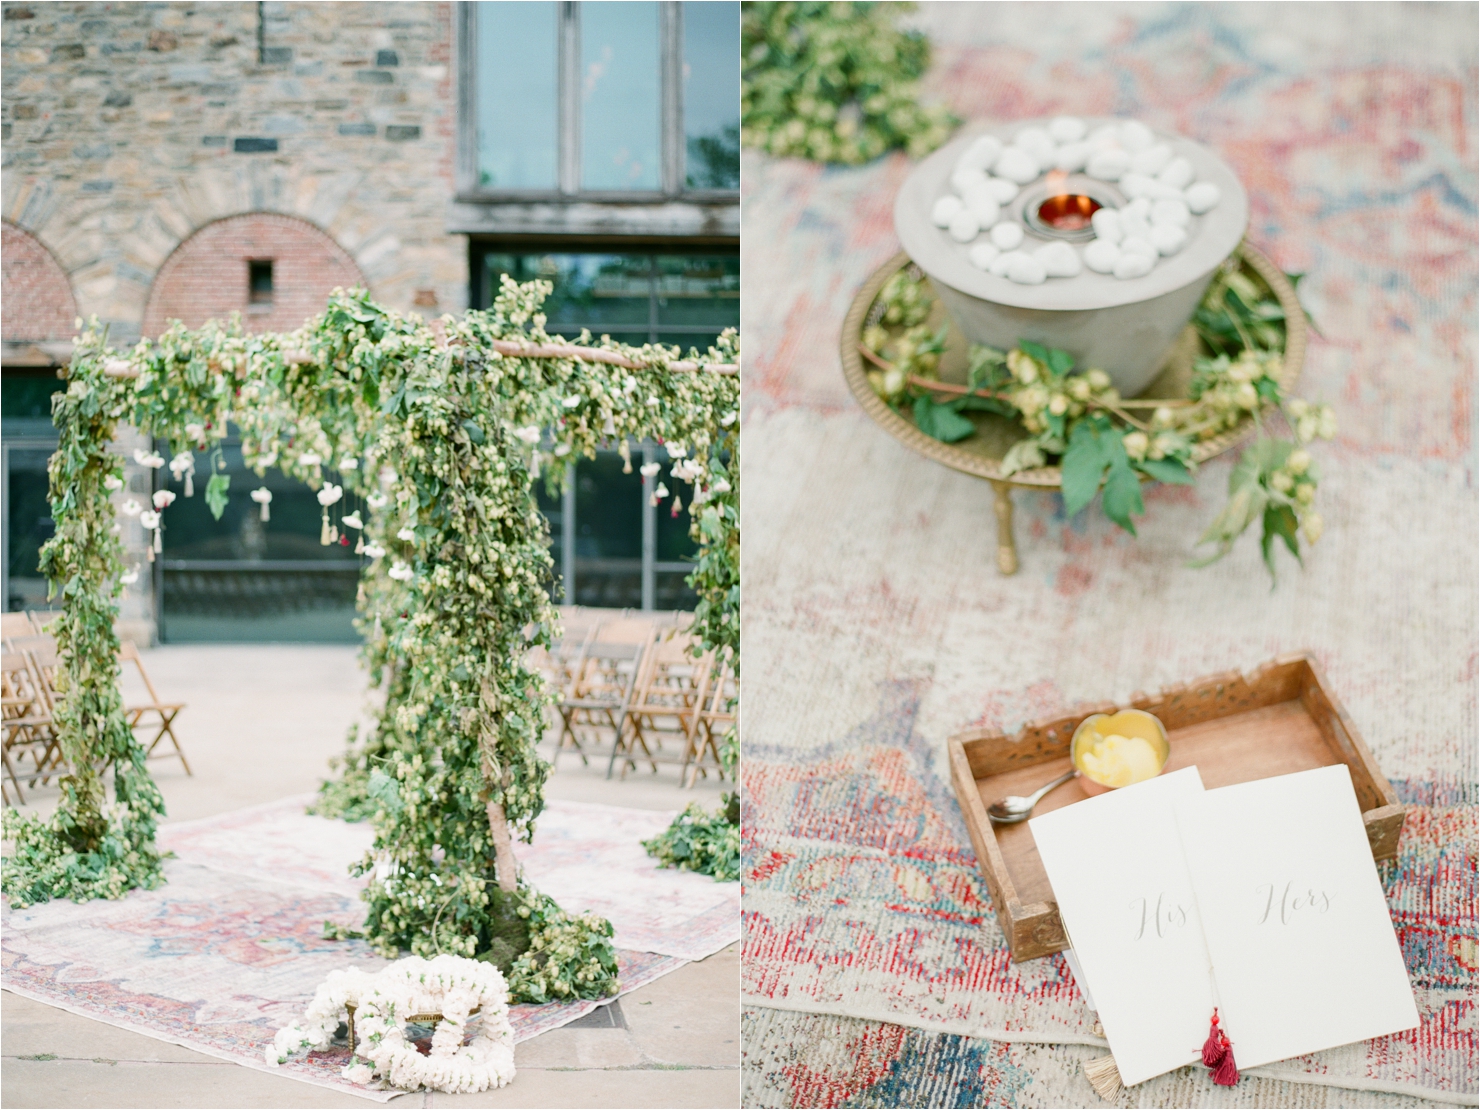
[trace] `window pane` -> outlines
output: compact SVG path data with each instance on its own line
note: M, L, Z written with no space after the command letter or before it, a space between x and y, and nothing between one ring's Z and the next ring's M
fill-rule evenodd
M562 603L561 582L564 541L564 500L559 489L552 495L546 491L544 479L536 479L533 484L538 507L547 520L550 531L550 553L553 563L552 577L549 586L549 592L553 600Z
M740 16L738 2L684 2L683 7L684 52L683 65L683 104L686 147L686 185L692 189L739 189L739 116Z
M713 327L716 334L725 327L739 325L740 297L739 257L735 255L722 256L661 256L656 260L658 273L657 317L660 324L703 325Z
M595 460L582 459L576 464L575 573L574 599L577 604L621 608L641 607L642 480L636 464L631 474L623 474L623 461L615 451L599 451Z
M591 254L554 254L536 255L488 254L485 258L489 299L498 291L500 274L507 273L520 283L538 278L552 282L554 290L544 303L548 330L573 334L583 325L597 334L612 330L614 337L622 324L630 331L639 329L645 342L650 316L651 259L646 256Z
M656 2L615 2L604 0L579 6L581 47L582 187L588 190L657 190L660 186L660 103L659 8Z
M320 544L322 509L310 487L271 468L261 478L244 466L239 445L233 439L223 445L225 472L230 478L229 500L219 521L212 516L202 494L210 472L210 455L198 454L194 498L178 497L164 515L160 638L166 642L251 642L274 641L353 642L359 639L353 624L361 558L352 554L358 532L343 528L340 542L327 546ZM349 492L329 510L333 522L358 509L364 516L366 509L357 496ZM264 485L273 492L269 521L263 523L259 506L248 497L249 491ZM183 487L163 471L155 483L182 495ZM198 561L230 563L234 566L201 566ZM124 521L124 528L138 527L137 522ZM307 560L322 569L301 566Z
M7 559L9 596L5 606L10 611L48 608L46 581L39 569L39 549L55 533L50 511L47 466L51 452L45 449L16 449L9 452L8 490L6 496L8 543Z
M525 2L487 2L479 4L476 19L478 164L480 186L487 189L555 189L558 181L558 3L532 0Z

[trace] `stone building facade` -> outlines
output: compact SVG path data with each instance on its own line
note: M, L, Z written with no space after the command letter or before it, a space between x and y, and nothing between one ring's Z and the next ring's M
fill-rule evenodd
M489 194L476 180L478 90L472 72L495 15L474 43L480 5L437 2L14 2L4 2L0 33L0 150L0 219L3 223L5 425L6 453L6 567L29 520L13 521L20 459L34 468L47 431L45 391L67 356L74 318L96 316L120 345L156 334L177 317L192 326L239 310L249 330L288 330L319 310L331 288L360 284L387 307L432 318L487 297L490 251L596 250L649 251L655 291L664 249L738 248L738 197L733 189L681 196L670 171L654 196L602 196L572 188L527 195ZM580 4L543 4L555 14L562 88L574 88ZM652 4L670 46L681 32L684 3ZM157 605L143 582L130 608L144 638ZM665 122L672 114L677 79L665 77ZM150 475L130 472L128 492L147 491ZM5 607L18 607L14 582L7 582Z

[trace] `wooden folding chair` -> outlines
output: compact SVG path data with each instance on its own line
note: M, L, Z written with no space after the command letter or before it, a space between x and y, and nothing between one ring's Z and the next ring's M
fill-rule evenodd
M698 711L695 715L694 727L685 756L683 773L686 785L691 785L701 773L707 776L710 766L723 777L723 765L720 759L719 747L731 727L737 721L739 688L738 678L728 663L713 665L708 677Z
M46 633L35 633L29 636L13 638L7 642L11 650L21 653L27 661L35 680L42 711L54 721L57 708L63 696L62 665L55 638ZM40 750L35 773L30 778L29 785L34 786L37 780L46 783L55 775L64 774L68 769L61 747L59 736L54 727L46 730L44 748Z
M619 750L613 751L613 761L624 751L623 778L628 767L634 767L639 750L655 771L659 762L681 763L688 749L701 694L701 676L707 674L711 664L710 654L695 658L691 651L696 642L690 635L670 628L656 640L647 654L629 706ZM665 737L680 740L679 750L666 758L659 757Z
M56 609L32 610L26 613L37 634L45 634L47 628L51 623L62 615L62 610Z
M149 695L149 702L124 707L131 728L137 730L142 726L146 732L151 729L155 730L145 749L146 758L152 757L155 749L165 737L169 738L187 774L194 776L181 745L173 730L173 723L179 712L185 707L185 703L165 703L161 701L148 675L136 646L127 640L121 644L118 657L121 664L133 663ZM146 723L144 718L151 713L154 718ZM167 759L171 754L166 751L160 756Z
M642 619L619 619L599 625L584 647L569 690L557 705L561 720L560 736L552 764L568 745L575 748L586 765L589 761L581 733L585 732L586 742L595 744L604 730L612 732L614 749L619 745L629 704L644 654L653 636L652 622Z
M0 653L0 690L3 694L3 737L0 741L0 757L5 777L14 789L17 801L23 804L25 800L14 761L22 755L29 755L39 772L31 777L31 786L48 765L56 741L49 703L31 661L25 652L5 650ZM0 779L0 794L6 804L11 804L8 792Z
M36 634L37 630L32 623L29 614L22 612L4 612L0 617L0 638L7 642L16 638L25 638Z

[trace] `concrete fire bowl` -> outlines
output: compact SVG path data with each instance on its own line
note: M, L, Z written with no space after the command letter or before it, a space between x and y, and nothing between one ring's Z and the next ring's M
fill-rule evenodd
M948 181L959 156L979 136L992 133L1006 143L1023 127L1048 121L1020 121L1011 124L971 130L924 160L906 179L895 202L895 227L904 250L927 277L967 340L1006 350L1025 339L1070 351L1080 367L1105 369L1124 397L1138 396L1154 378L1191 317L1216 268L1236 250L1248 226L1248 202L1244 189L1228 166L1204 146L1183 138L1157 133L1155 138L1192 163L1198 182L1212 182L1221 191L1221 201L1210 212L1191 218L1186 245L1143 277L1120 279L1085 268L1073 278L1051 278L1039 285L1021 285L978 268L968 260L969 244L958 243L930 221L932 202L951 190ZM1027 217L1026 209L1043 200L1042 178L1003 207L1003 218L1018 222L1025 232L1024 251L1050 242ZM1080 184L1109 207L1123 207L1127 199L1114 183L1092 180L1077 174L1068 176L1057 189L1072 191ZM1090 128L1112 120L1088 120Z

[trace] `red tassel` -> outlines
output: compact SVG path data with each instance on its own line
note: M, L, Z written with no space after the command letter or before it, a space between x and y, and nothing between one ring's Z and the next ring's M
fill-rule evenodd
M1233 1086L1237 1084L1239 1079L1239 1073L1232 1053L1230 1048L1213 1074L1215 1084L1225 1086Z
M1221 1063L1228 1053L1227 1040L1219 1027L1216 1007L1213 1014L1209 1037L1202 1048L1202 1058L1204 1065L1210 1068L1216 1068Z
M1219 1018L1215 1007L1212 1018L1209 1036L1202 1049L1202 1060L1210 1070L1215 1084L1226 1086L1235 1086L1240 1078L1232 1052L1231 1041L1219 1025Z

